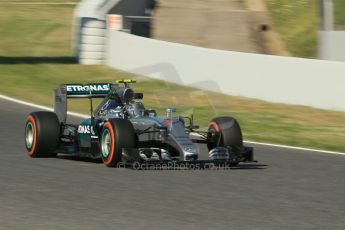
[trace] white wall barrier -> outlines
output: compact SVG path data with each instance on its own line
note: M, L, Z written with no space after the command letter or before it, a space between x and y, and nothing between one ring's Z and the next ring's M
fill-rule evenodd
M345 31L323 31L319 32L319 54L321 59L326 60L344 61L345 63Z
M252 54L217 50L172 43L139 37L121 32L107 30L106 64L115 68L172 82L227 94L259 99L274 102L303 105L326 109L345 111L345 62L337 62L275 56Z

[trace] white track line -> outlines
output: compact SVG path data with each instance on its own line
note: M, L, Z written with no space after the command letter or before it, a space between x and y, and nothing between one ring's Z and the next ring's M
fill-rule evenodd
M0 94L0 98L5 100L13 102L24 105L40 109L44 110L53 111L53 108L39 105L27 102L10 97L3 95ZM81 118L86 118L90 116L84 114L72 112L68 112L68 116L69 115Z
M299 147L290 146L286 145L272 144L268 143L264 143L251 141L246 141L246 140L243 142L250 144L262 145L276 147L290 149L306 151L316 152L323 153L339 155L345 155L345 153L344 152L326 151L327 150L314 149Z
M345 153L341 152L330 151L315 149L306 148L283 145L275 144L265 143L250 141L244 141L245 143L261 145L276 147L290 149L307 151L323 153L338 155L345 155ZM0 98L6 100L16 103L36 108L44 110L53 111L53 109L49 107L39 105L27 102L10 97L3 95L0 94ZM68 112L68 115L75 116L75 117L86 118L90 116L84 114L72 112Z

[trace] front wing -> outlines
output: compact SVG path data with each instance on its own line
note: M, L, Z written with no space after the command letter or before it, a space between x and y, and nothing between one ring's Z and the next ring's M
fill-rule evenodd
M222 167L232 167L237 165L242 162L258 162L253 159L253 148L244 146L237 148L229 148L229 159L217 159L195 160L182 160L178 159L166 160L143 160L139 153L139 149L123 149L122 158L122 162L119 163L118 167L130 167L139 169L140 168L189 168L194 169L201 168Z

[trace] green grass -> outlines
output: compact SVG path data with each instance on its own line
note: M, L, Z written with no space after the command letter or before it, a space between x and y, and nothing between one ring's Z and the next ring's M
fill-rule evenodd
M319 18L319 0L265 0L271 15L273 22L274 29L280 34L287 47L288 51L294 56L298 57L313 58L317 58L317 36L319 28L318 22ZM335 29L345 30L345 0L333 0L334 6L334 19Z
M298 57L313 58L317 58L317 43L318 21L318 5L316 0L265 0L271 15L274 29L280 34L287 47L288 51L294 56Z
M333 0L334 6L334 21L336 28L342 28L340 29L345 30L345 0Z
M144 93L144 102L147 108L157 108L160 114L164 114L164 108L171 106L177 107L179 114L189 115L193 112L196 122L205 128L211 118L220 115L232 115L238 119L244 132L245 139L274 143L341 151L345 151L345 113L315 109L306 107L268 103L263 101L212 93L155 80L140 76L136 76L102 66L81 66L73 63L70 58L71 30L71 23L73 7L65 6L40 5L23 7L19 6L11 6L4 8L0 7L0 28L1 32L0 47L0 67L0 93L27 101L52 107L52 90L62 83L89 82L112 82L116 79L127 78L136 78L139 84L135 85L136 90ZM88 113L89 106L87 101L75 100L68 105L70 110L84 113ZM58 56L68 56L57 59L68 64L53 64L56 60L52 58ZM35 58L40 56L49 58Z
M71 25L72 21L72 14L74 7L73 5L20 5L0 4L0 56L71 56L71 48L72 29Z

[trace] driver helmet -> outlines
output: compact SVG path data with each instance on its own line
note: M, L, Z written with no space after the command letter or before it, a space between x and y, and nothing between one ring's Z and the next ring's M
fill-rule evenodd
M144 105L139 101L135 100L133 101L127 105L127 111L130 116L135 117L144 116L145 109Z

